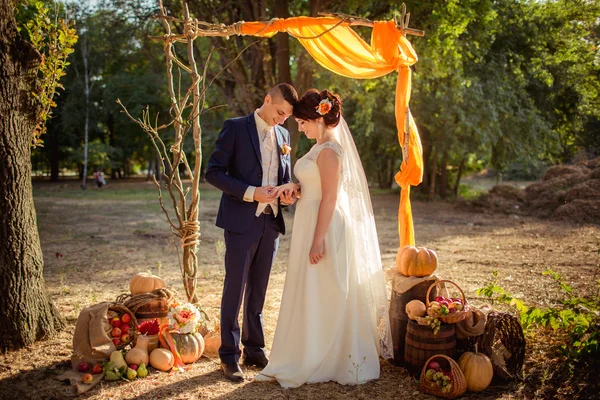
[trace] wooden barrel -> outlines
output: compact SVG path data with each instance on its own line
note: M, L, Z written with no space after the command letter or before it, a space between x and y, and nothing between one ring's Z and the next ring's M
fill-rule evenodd
M405 308L406 304L412 300L419 300L425 303L426 294L429 287L436 281L432 279L424 281L414 286L406 292L400 293L393 289L392 290L390 305L389 309L390 323L394 354L394 363L400 366L404 365L405 337L409 319L406 313ZM437 295L437 288L433 288L430 294L430 300L434 300ZM399 274L394 277L394 281L397 279L408 279Z
M404 359L407 370L412 374L420 373L425 363L432 355L443 354L454 358L456 347L456 341L455 328L454 324L442 324L438 333L434 335L432 329L428 326L420 325L413 321L409 321L406 334Z
M141 306L136 309L135 314L138 324L148 320L158 319L159 325L168 324L167 316L169 311L169 305L165 299L157 299L148 302Z

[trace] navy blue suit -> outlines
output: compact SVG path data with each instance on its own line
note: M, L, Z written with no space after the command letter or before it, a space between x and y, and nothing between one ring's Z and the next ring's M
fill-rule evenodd
M221 360L225 363L237 362L241 354L239 347L240 339L240 328L237 322L243 296L244 300L243 331L241 341L247 353L252 355L264 350L264 336L262 322L262 313L270 272L279 245L279 235L285 233L285 225L280 205L277 217L272 214L261 214L256 218L257 202L246 202L242 199L249 185L261 187L263 174L259 140L254 113L250 115L225 121L216 143L215 151L210 157L205 177L208 182L223 191L216 222L217 226L225 230L224 234L226 247L225 262L225 277L221 309L221 332L222 344L219 352ZM279 157L278 186L291 182L291 169L290 156L282 154L280 150L284 143L290 143L289 132L280 126L276 126L275 131Z

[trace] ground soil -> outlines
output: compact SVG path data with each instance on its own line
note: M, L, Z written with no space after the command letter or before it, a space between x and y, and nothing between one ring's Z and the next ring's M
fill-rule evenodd
M184 293L178 265L175 239L158 204L154 183L138 180L111 183L102 189L90 188L84 192L75 181L58 183L34 182L35 200L44 259L44 277L53 300L68 321L67 329L52 339L37 343L29 348L0 355L0 399L56 399L72 396L71 387L55 378L69 368L74 325L81 309L101 301L113 301L119 294L127 292L130 277L136 273L150 269L164 278L169 288L175 289L184 301ZM490 282L493 270L499 270L499 284L509 292L531 304L546 306L556 303L558 292L553 280L541 273L551 268L565 277L567 282L583 295L597 289L600 227L512 214L479 213L454 203L414 201L412 205L417 245L436 249L439 259L438 274L459 284L473 304L483 305L485 300L475 295L475 290ZM429 398L419 392L418 383L402 368L383 362L381 379L361 386L343 386L333 383L306 385L298 389L284 390L274 384L257 383L250 380L243 384L231 384L221 377L218 360L202 358L185 373L151 373L149 378L128 383L105 382L80 397L92 399L268 399L329 399L352 398L416 399ZM222 255L222 231L214 226L220 193L204 185L201 194L201 244L199 250L201 266L198 288L202 306L209 314L218 315L224 273ZM553 355L543 350L549 336L539 337L528 336L525 382L497 382L480 394L470 394L465 398L576 398L572 391L564 395L546 378L553 374ZM397 224L398 192L374 195L373 200L384 268L394 268L398 241ZM280 304L290 240L289 234L281 238L281 246L272 273L264 313L267 347L271 344ZM288 211L285 216L289 231L293 231L293 213ZM246 374L251 378L259 371L249 367Z

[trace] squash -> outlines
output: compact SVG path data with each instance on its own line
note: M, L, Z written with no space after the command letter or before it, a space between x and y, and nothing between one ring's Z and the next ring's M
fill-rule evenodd
M145 335L138 335L136 341L136 346L125 354L125 360L129 365L133 364L138 365L144 364L148 364L148 346L150 342L150 338Z
M427 312L426 306L422 301L418 300L412 300L406 304L405 309L406 313L411 320L416 320L416 317L424 317L426 314L426 310Z
M202 335L198 333L183 333L171 332L171 334L177 350L181 357L182 362L186 364L192 363L199 359L204 351L205 345Z
M487 388L491 382L493 377L493 368L491 360L484 354L477 351L477 343L475 346L475 352L466 352L460 357L458 363L467 381L467 388L469 391L476 392L481 391Z
M409 276L422 277L431 275L437 269L437 254L432 250L422 247L404 246L399 249L396 258L396 266L398 270L402 275Z
M130 291L132 295L151 292L156 289L166 287L164 280L159 277L154 275L150 272L141 272L132 277L130 281Z
M158 348L153 350L150 354L149 359L151 366L159 370L164 372L168 371L173 368L174 362L174 358L173 354L169 350L162 348Z

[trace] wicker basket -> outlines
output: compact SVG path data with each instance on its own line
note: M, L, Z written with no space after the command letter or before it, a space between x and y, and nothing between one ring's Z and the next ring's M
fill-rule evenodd
M420 377L420 388L422 392L443 398L452 399L456 398L464 394L467 389L467 382L465 377L458 364L451 358L445 355L439 354L429 358L422 369ZM434 382L428 381L426 378L426 373L428 365L432 360L437 360L443 368L444 367L447 371L449 369L452 375L452 385L449 392L442 392L442 389Z
M522 379L522 369L525 355L526 343L522 328L517 317L506 313L494 311L488 314L487 321L484 334L478 338L479 349L490 358L492 362L495 375L505 379Z
M443 283L449 283L455 286L460 292L462 296L463 302L463 310L452 313L445 316L441 316L437 317L440 321L445 323L450 324L456 323L465 319L469 310L469 305L464 294L463 290L455 283L449 280L441 280L432 284L429 288L426 297L426 307L429 308L430 304L429 295L430 291L435 287Z
M118 303L114 303L109 306L108 310L109 316L113 312L121 315L125 313L129 314L131 318L131 323L132 327L130 332L127 333L130 335L130 339L126 342L121 342L121 344L114 346L119 350L132 343L135 335L135 331L137 326L137 320L133 312L126 307L122 304ZM111 337L111 332L109 331L107 336ZM111 328L112 331L112 325Z

